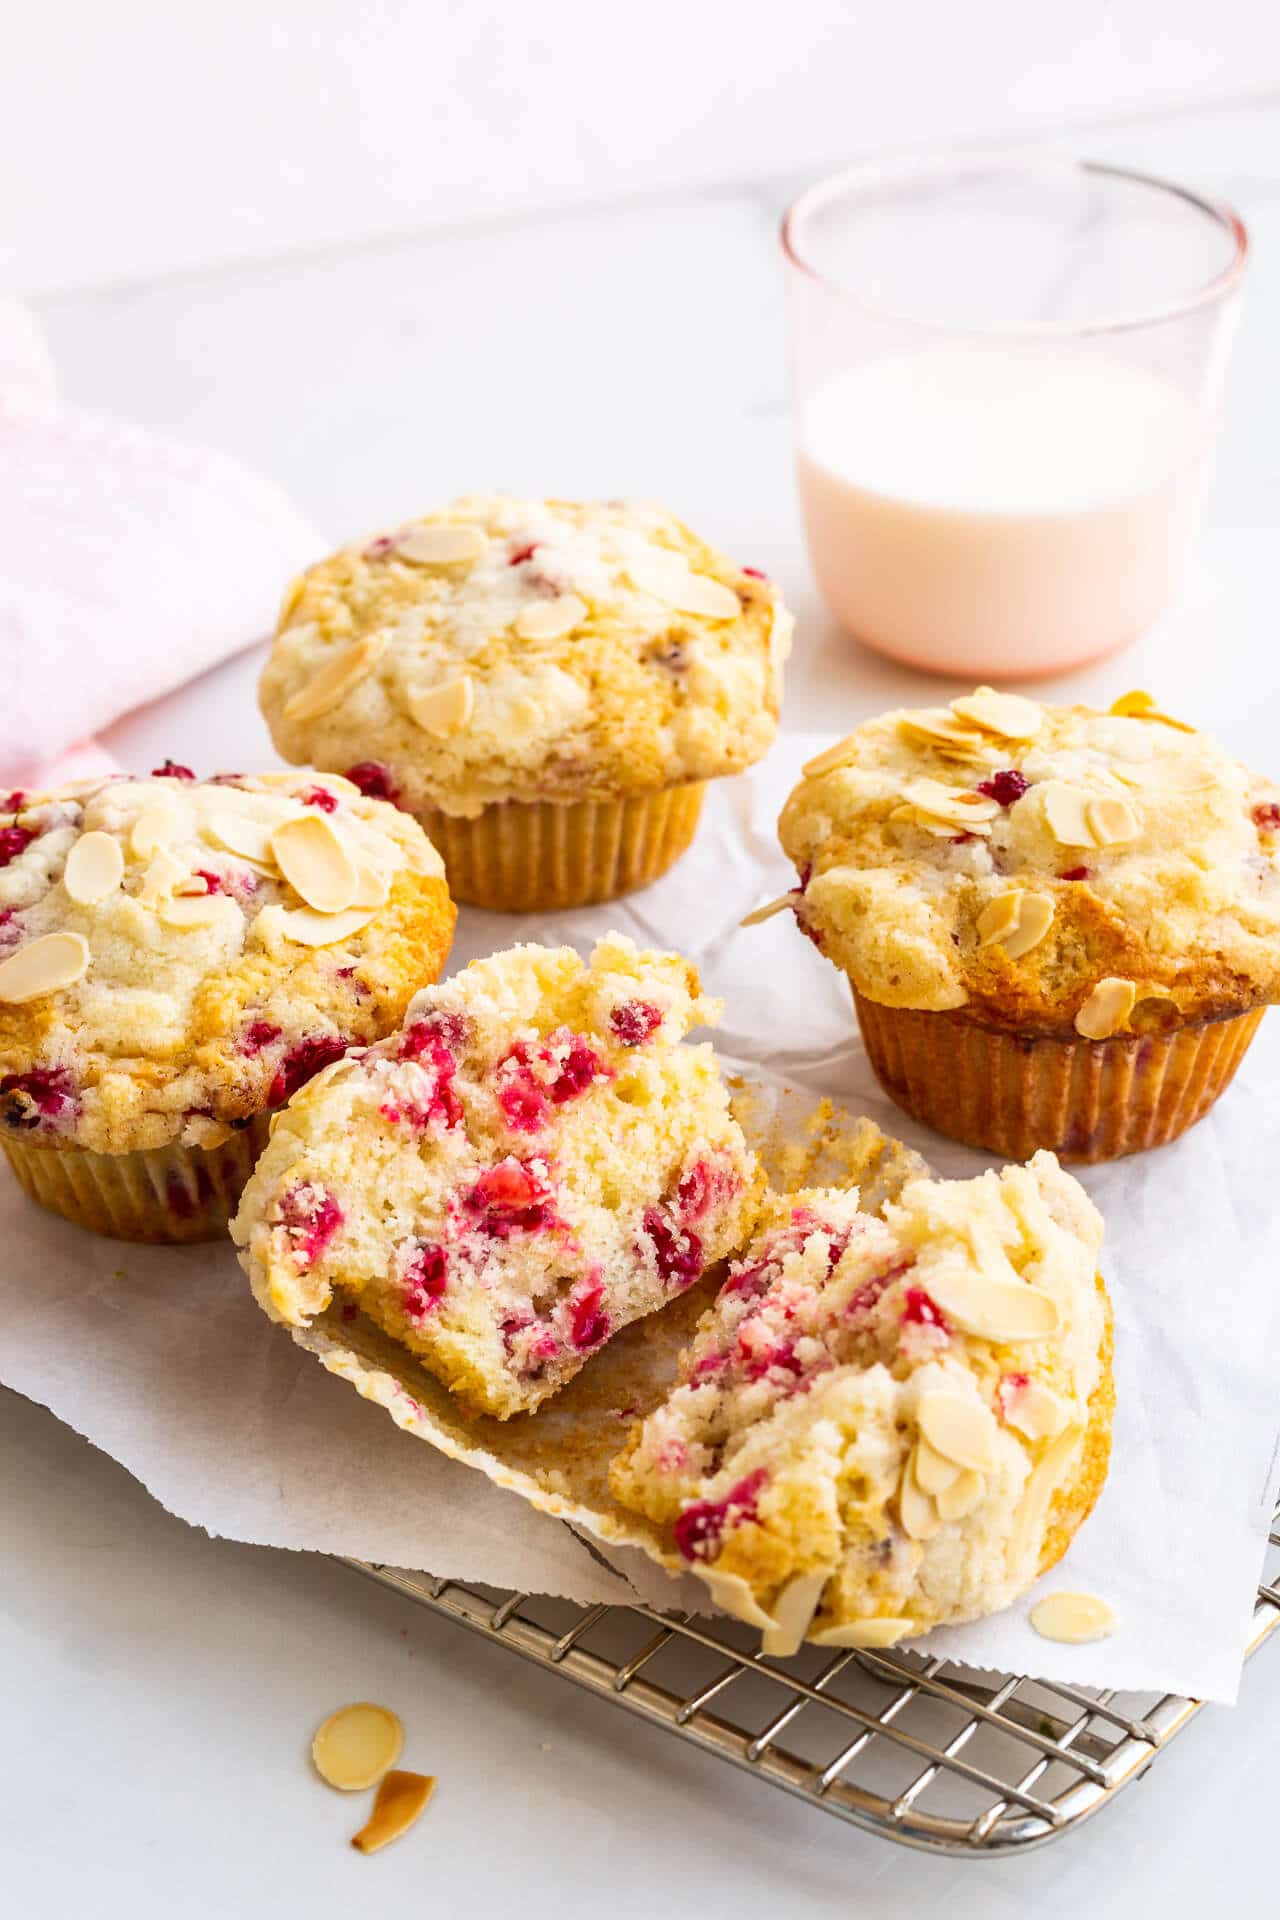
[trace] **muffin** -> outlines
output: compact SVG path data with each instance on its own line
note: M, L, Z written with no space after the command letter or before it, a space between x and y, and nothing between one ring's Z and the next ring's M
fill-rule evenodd
M894 712L869 722L807 765L780 818L781 842L800 872L799 887L773 906L793 906L802 929L849 979L867 1053L884 1089L909 1113L952 1138L1019 1160L1044 1147L1072 1160L1101 1161L1172 1140L1204 1115L1229 1082L1268 1004L1280 994L1280 791L1233 760L1204 734L1160 711L1146 693L1127 694L1107 712L1047 705L982 688L944 708Z
M260 684L260 701L274 740L284 757L344 771L367 793L395 801L418 817L445 857L452 892L460 901L511 912L563 908L616 897L658 878L693 840L707 779L740 771L763 756L775 736L782 666L793 626L772 583L751 569L738 569L661 508L625 502L580 504L472 496L396 530L344 548L293 583Z
M197 782L190 770L168 763L149 779L105 778L41 795L10 794L0 819L0 1140L19 1181L40 1204L100 1233L133 1240L179 1242L220 1235L267 1132L267 1115L309 1076L355 1043L369 1043L394 1028L421 982L436 978L449 948L455 915L438 856L416 823L392 807L365 799L345 780L304 770Z
M421 1361L469 1411L505 1418L536 1407L574 1376L613 1334L687 1289L749 1233L762 1180L729 1104L710 1045L681 1045L688 1029L717 1017L689 964L673 954L643 953L616 934L601 941L585 965L572 950L524 946L486 958L414 998L403 1032L334 1066L295 1097L279 1118L231 1229L258 1302L273 1319L303 1329L338 1296L344 1312L361 1313Z
M763 1629L766 1652L790 1654L805 1636L825 1646L883 1647L939 1624L971 1620L1006 1606L1060 1558L1100 1492L1109 1459L1113 1394L1109 1303L1097 1268L1102 1222L1080 1187L1047 1153L1027 1165L967 1181L913 1180L879 1218L857 1211L857 1193L822 1188L779 1201L700 1324L668 1399L633 1430L610 1475L616 1498L660 1524L668 1562L700 1574L721 1606Z

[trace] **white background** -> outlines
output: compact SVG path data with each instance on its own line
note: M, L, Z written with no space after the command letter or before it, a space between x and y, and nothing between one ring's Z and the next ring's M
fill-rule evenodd
M1182 610L1112 681L1199 690L1201 710L1224 731L1243 698L1257 723L1274 706L1274 530L1280 498L1280 413L1273 353L1280 326L1280 111L1276 11L1269 1L842 6L816 4L357 6L331 0L77 6L55 1L8 11L0 28L0 276L36 299L68 397L238 451L276 476L334 539L470 487L662 495L726 548L779 576L801 619L788 719L843 727L867 707L933 690L875 666L838 637L815 603L796 529L788 466L774 223L804 174L858 153L950 138L1069 129L1091 152L1176 173L1241 204L1257 246L1208 541ZM858 1915L1062 1915L1259 1909L1269 1890L1279 1650L1264 1651L1234 1712L1208 1712L1151 1774L1091 1827L1022 1862L956 1864L913 1856L823 1819L324 1562L209 1541L163 1514L140 1488L41 1410L0 1396L1 1862L5 1909L31 1916L339 1915L376 1902L440 1913ZM310 1729L335 1702L364 1695L395 1705L409 1726L408 1762L441 1775L439 1798L414 1836L373 1862L348 1851L353 1807L315 1784L303 1762ZM124 763L151 764L166 750L206 766L267 756L246 662L116 730Z

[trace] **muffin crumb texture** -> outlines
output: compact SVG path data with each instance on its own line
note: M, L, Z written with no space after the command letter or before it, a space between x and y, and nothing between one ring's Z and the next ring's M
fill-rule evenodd
M782 814L779 834L801 877L790 899L801 926L865 998L887 1007L936 1011L966 1008L971 1018L997 1027L1101 1040L1236 1014L1280 997L1280 790L1230 758L1209 737L1160 710L1146 693L1124 695L1109 712L1057 707L983 689L946 707L893 712L868 723L810 762Z
M1048 1153L971 1181L913 1180L879 1218L859 1212L857 1191L815 1189L771 1202L761 1230L702 1320L669 1398L634 1429L610 1476L616 1497L664 1527L671 1563L697 1571L724 1608L764 1628L766 1651L789 1653L806 1634L823 1645L883 1646L942 1622L971 1620L1005 1606L1061 1553L1098 1493L1108 1462L1111 1396L1109 1307L1096 1269L1103 1226L1087 1195Z
M417 824L392 806L367 800L347 780L306 770L201 781L169 762L155 777L99 779L46 794L10 793L0 813L0 1121L15 1137L110 1155L171 1145L215 1149L352 1043L372 1041L396 1024L417 984L440 971L455 921L439 858Z
M303 1090L279 1117L232 1228L260 1305L275 1319L305 1327L338 1296L344 1312L363 1313L425 1363L468 1408L504 1418L536 1406L574 1375L614 1333L684 1290L746 1239L758 1200L761 1175L734 1118L710 1045L682 1045L686 1031L717 1016L689 964L675 955L642 952L616 934L601 941L586 965L572 950L522 946L480 961L413 1000L401 1033L334 1066Z
M631 502L579 503L472 496L432 515L348 546L301 577L289 591L260 687L262 709L284 756L345 772L364 790L417 812L432 809L471 819L496 801L575 801L646 792L738 771L760 758L772 743L792 623L771 583L752 568L737 568L661 508Z

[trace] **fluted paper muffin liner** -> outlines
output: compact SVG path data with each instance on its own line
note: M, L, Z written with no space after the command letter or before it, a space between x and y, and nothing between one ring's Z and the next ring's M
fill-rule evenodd
M1168 1032L1117 1036L1099 1041L1010 1033L986 1027L960 1013L890 1008L871 1001L852 989L865 1048L878 1081L894 1101L917 1120L962 1143L1022 1162L1039 1149L1053 1150L1063 1161L1097 1163L1169 1143L1205 1116L1231 1080L1258 1027L1264 1008L1179 1026Z
M206 1149L178 1145L113 1154L50 1145L37 1139L5 1135L0 1142L21 1185L40 1205L80 1226L108 1237L132 1241L175 1244L216 1239L224 1235L255 1161L266 1144L270 1115L262 1113L216 1148Z
M705 782L695 782L616 799L570 803L508 801L489 806L475 819L459 818L431 808L416 814L445 863L450 891L461 902L498 911L521 912L560 910L610 900L648 885L665 873L693 841L703 801Z

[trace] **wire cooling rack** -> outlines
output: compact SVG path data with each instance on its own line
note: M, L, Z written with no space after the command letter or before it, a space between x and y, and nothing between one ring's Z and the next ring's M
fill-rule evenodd
M786 1661L762 1656L757 1635L726 1618L661 1614L643 1606L579 1606L541 1596L489 1589L353 1560L346 1563L381 1583L822 1810L901 1843L953 1855L988 1855L1038 1846L1078 1825L1144 1772L1200 1709L1200 1702L1181 1696L1098 1691L1010 1675L977 1674L907 1650L839 1652L808 1647ZM1280 1512L1276 1513L1248 1653L1256 1651L1280 1623Z

